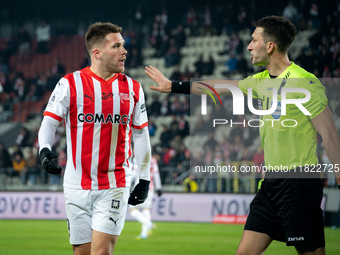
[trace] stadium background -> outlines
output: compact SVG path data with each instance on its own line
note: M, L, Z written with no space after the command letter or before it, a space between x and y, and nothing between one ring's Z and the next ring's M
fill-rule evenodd
M187 80L191 78L224 78L241 79L263 69L252 66L246 49L256 20L267 15L283 15L292 20L299 30L290 52L290 59L323 80L332 113L340 97L340 89L336 82L340 75L340 42L339 38L340 10L340 1L292 1L291 7L287 2L247 1L159 1L151 0L140 2L130 0L113 2L109 1L51 1L33 0L28 3L24 1L6 1L1 4L0 17L0 139L2 143L0 155L0 189L4 194L13 191L62 191L61 178L57 176L49 176L42 170L37 157L37 134L45 105L57 81L65 74L89 65L89 60L84 43L84 34L89 24L98 21L111 22L123 27L123 34L128 52L125 73L141 83L146 93L150 135L154 156L158 159L164 192L190 192L188 183L195 181L198 186L197 193L243 194L254 194L259 176L219 176L215 179L190 174L190 161L210 163L226 163L260 165L264 161L257 130L237 127L228 131L228 136L212 136L204 132L206 120L202 119L193 124L189 119L190 111L190 97L185 95L161 94L150 91L151 80L144 75L144 66L150 64L157 67L171 80ZM327 199L325 225L340 225L338 193L333 177L323 175ZM59 166L65 166L65 129L60 125L53 148L59 155ZM202 150L190 155L190 138L195 138L196 134L202 142ZM318 151L320 163L329 163L319 138ZM48 29L46 43L40 43L36 33L37 29L44 34ZM338 130L340 130L340 119L334 115ZM40 27L43 20L50 29ZM229 113L230 109L221 108L221 112Z

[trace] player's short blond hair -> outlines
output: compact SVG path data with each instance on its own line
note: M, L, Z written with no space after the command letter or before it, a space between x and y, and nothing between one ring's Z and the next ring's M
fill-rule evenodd
M97 23L91 24L89 28L85 35L85 42L87 50L90 54L95 44L99 42L100 43L105 38L107 34L114 33L120 33L122 30L122 28L116 25L109 22L104 23L100 22L95 22Z

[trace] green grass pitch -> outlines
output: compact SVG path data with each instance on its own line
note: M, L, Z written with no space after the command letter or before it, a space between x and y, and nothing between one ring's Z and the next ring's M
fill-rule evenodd
M239 242L241 237L243 226L239 225L210 224L206 223L182 223L156 222L156 228L148 239L144 240L135 240L140 232L140 224L136 222L126 222L125 226L116 246L114 255L165 255L169 254L182 255L196 255L200 254L204 255L235 254ZM39 220L0 220L0 255L68 255L72 254L72 250L68 240L67 221ZM325 227L326 241L326 255L335 255L340 254L340 228L334 229ZM265 253L278 255L296 254L294 247L286 247L284 243L274 241L269 247Z

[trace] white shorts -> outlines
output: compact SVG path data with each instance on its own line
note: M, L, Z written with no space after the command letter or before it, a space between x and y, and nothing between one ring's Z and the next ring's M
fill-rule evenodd
M64 191L66 210L70 239L70 243L76 245L91 242L92 230L93 230L112 235L120 235L121 232L124 226L129 195L129 188L117 188L105 190L81 190L64 187Z
M146 200L142 203L135 206L130 205L130 209L134 208L151 209L153 200L154 192L155 191L149 191L148 194L148 196Z

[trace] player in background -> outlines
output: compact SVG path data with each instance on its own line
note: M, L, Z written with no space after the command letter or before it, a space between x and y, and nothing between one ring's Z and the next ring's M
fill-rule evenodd
M252 65L265 66L266 70L240 81L232 80L217 80L203 81L214 88L216 84L230 84L238 87L246 94L250 86L253 92L252 96L262 103L263 110L267 110L270 105L273 87L279 90L282 86L308 89L311 94L311 99L303 105L312 115L305 115L294 105L290 105L286 115L281 115L279 119L298 119L296 128L283 128L276 123L272 129L271 125L272 115L266 115L262 116L265 123L260 129L261 142L264 149L265 165L280 166L278 165L288 166L293 165L306 167L296 169L303 172L311 166L319 164L316 152L317 141L316 139L317 131L322 137L325 149L332 164L339 189L340 189L340 156L340 141L333 117L327 105L327 99L323 87L317 78L289 60L288 55L289 48L295 37L296 28L290 21L282 17L274 16L269 16L259 20L256 24L256 28L252 35L252 40L247 48L251 55ZM283 241L289 246L294 246L299 254L325 254L325 246L322 210L320 208L323 190L320 178L271 178L267 172L265 178L250 206L250 210L239 247L236 254L262 254L273 240ZM202 90L196 89L200 84L194 81L190 89L190 82L170 82L156 67L148 66L145 71L148 76L156 82L159 86L150 86L151 89L165 93L171 92L189 94L200 94ZM215 88L219 94L227 94L231 92L227 89ZM292 98L299 98L300 93L295 93ZM278 94L278 100L282 97Z
M44 169L51 174L61 174L61 168L53 161L58 155L50 150L54 140L56 129L62 120L66 127L67 149L67 161L63 183L70 242L75 255L107 255L112 254L118 238L123 228L128 203L134 205L144 202L149 191L151 151L144 94L140 83L121 73L125 70L124 64L127 52L124 47L124 40L121 35L122 28L110 23L104 23L98 22L90 26L85 36L86 47L91 59L91 66L67 75L60 80L53 91L45 110L39 133L40 158ZM136 161L139 168L139 182L130 195L131 171L131 139L132 135L134 140Z
M129 212L130 210L130 215L142 224L141 230L141 234L136 239L146 239L151 233L151 229L155 228L155 224L151 220L151 209L155 190L160 197L162 193L161 186L161 182L158 165L156 158L153 156L151 157L150 176L150 186L149 190L148 197L144 202L138 205L134 206L130 205ZM132 180L131 183L138 184L138 177L139 169L136 161L134 157L133 162Z

